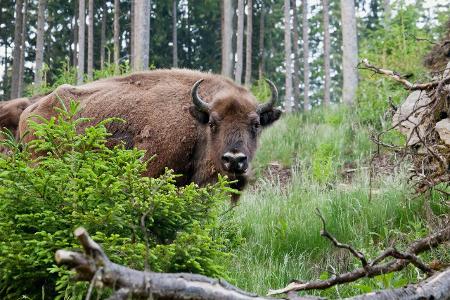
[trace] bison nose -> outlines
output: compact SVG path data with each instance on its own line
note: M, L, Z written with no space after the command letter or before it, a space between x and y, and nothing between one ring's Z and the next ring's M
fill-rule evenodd
M243 173L247 170L248 166L248 162L247 157L246 155L240 152L236 153L226 152L222 157L222 164L225 170L230 172L239 173Z

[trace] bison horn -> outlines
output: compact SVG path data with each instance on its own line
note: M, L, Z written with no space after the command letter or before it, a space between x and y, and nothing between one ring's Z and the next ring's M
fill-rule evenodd
M271 97L269 101L265 103L258 106L257 111L258 113L262 113L266 112L272 108L274 106L278 99L278 91L274 83L268 79L265 79L268 84L269 84L271 91Z
M194 84L191 91L193 103L198 110L204 112L208 112L210 111L210 107L208 103L201 99L201 98L198 93L198 88L200 84L204 79L200 79Z

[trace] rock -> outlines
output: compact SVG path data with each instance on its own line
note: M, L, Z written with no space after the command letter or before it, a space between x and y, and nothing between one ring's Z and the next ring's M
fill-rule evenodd
M421 137L425 136L426 132L427 124L421 124L424 116L426 108L423 107L428 104L431 100L425 91L413 91L406 99L398 109L393 117L393 125L399 124L397 128L400 132L406 135L408 142L408 146L411 146L419 142L420 140L416 133L412 131L416 125L420 124L417 128L419 133Z
M438 133L440 138L446 145L450 145L450 119L448 118L446 118L436 123L435 129Z

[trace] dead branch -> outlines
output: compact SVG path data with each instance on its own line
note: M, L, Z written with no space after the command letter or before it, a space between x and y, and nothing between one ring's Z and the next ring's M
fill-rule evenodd
M395 272L403 269L411 263L423 271L428 274L432 274L433 270L424 264L417 256L419 254L450 240L450 226L447 227L429 236L415 241L407 248L405 252L401 253L394 249L389 249L385 251L372 261L368 262L366 266L357 269L346 273L334 276L326 280L320 280L305 282L296 281L291 283L284 288L276 290L270 290L268 295L284 294L293 291L299 291L317 289L326 289L335 285L352 282L365 277L372 277L383 274ZM382 264L380 262L389 257L393 257L394 259ZM354 250L352 252L348 247L352 254L359 258L355 253L361 252ZM321 217L323 225L325 220Z
M118 265L110 261L99 244L92 240L84 228L76 228L75 234L83 248L85 253L81 253L63 250L58 250L55 255L56 262L61 265L65 265L74 268L77 274L76 280L83 281L91 281L91 286L108 287L116 290L108 300L143 299L200 299L222 299L265 300L274 298L263 297L243 291L222 280L213 279L205 276L187 273L160 273L140 271ZM418 284L398 289L387 290L361 295L351 299L430 299L447 299L450 294L450 267L442 272L437 274ZM411 253L424 251L435 246L444 240L445 233L440 232L427 238L416 241L408 248ZM287 299L291 300L322 299L326 298L311 296L299 296L294 292L298 289L293 288L279 293L287 293ZM445 230L448 239L450 232L450 227ZM379 261L385 259L378 257ZM390 255L382 253L386 257Z
M438 81L434 81L426 83L422 83L414 84L409 81L398 73L398 72L390 70L377 67L371 64L367 59L363 59L361 62L364 67L359 67L362 69L367 69L379 74L387 75L396 81L401 83L406 89L411 90L427 90L450 83L450 75Z

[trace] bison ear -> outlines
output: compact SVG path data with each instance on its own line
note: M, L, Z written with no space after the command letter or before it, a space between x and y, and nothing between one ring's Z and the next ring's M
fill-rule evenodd
M266 126L270 125L274 122L280 118L282 112L280 109L276 108L273 108L264 112L260 113L260 123L262 126Z
M190 113L199 123L204 124L208 123L209 119L209 114L205 112L199 111L194 105L189 107L189 111Z

